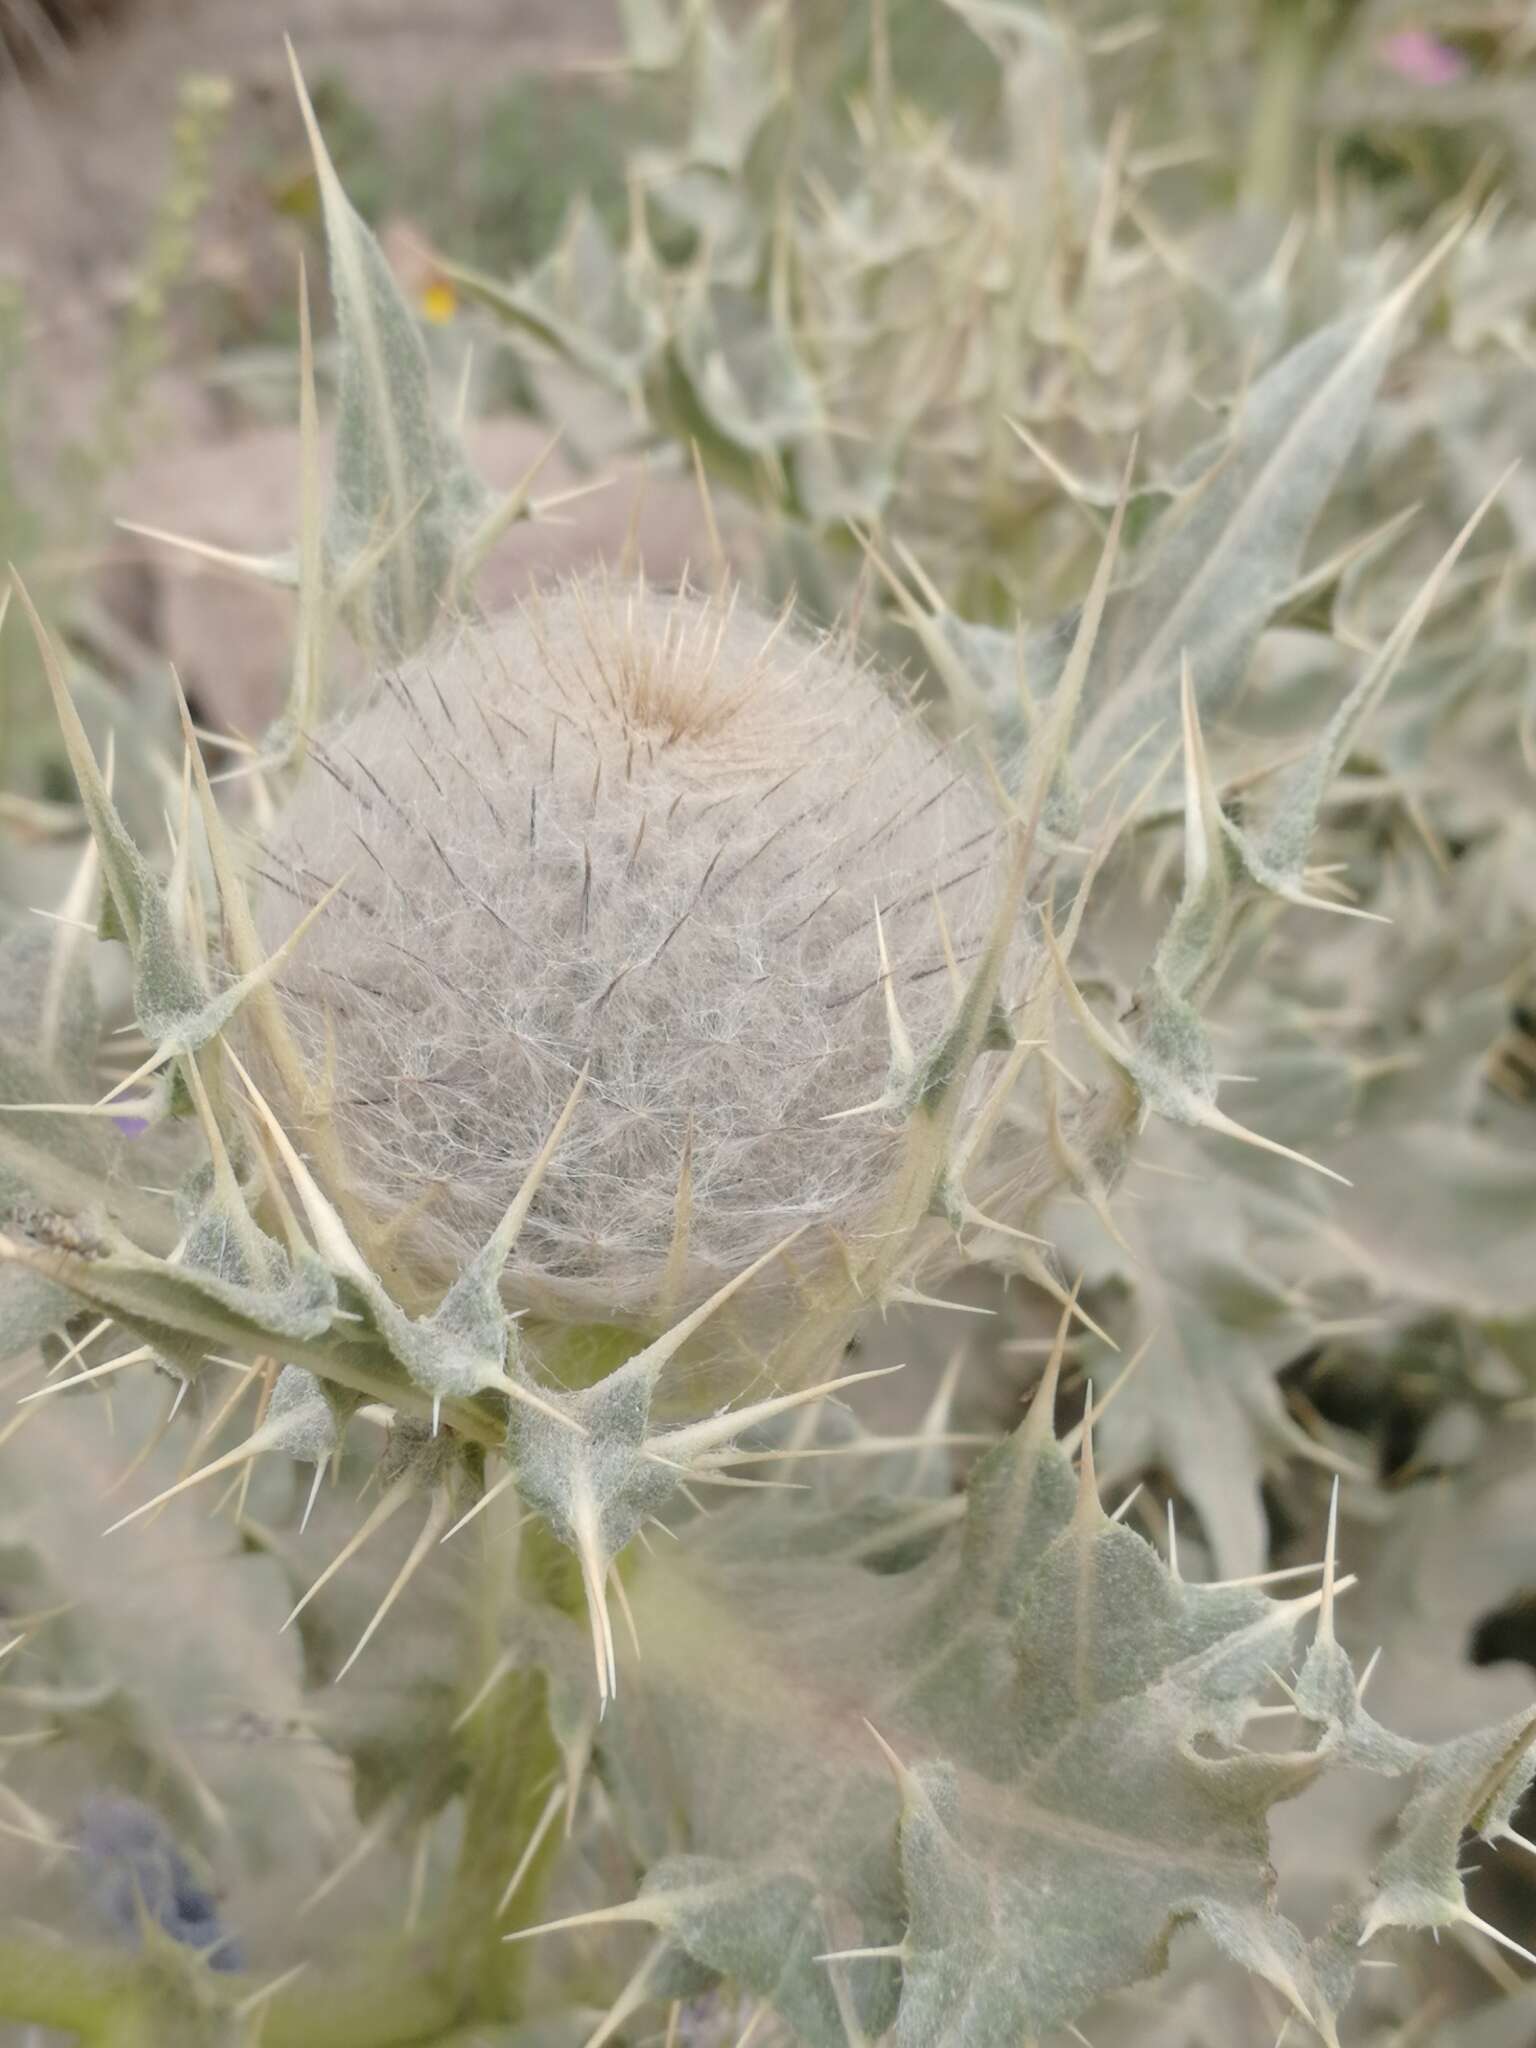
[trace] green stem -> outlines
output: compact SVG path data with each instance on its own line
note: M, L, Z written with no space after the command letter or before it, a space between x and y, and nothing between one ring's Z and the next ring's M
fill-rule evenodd
M1306 112L1325 38L1309 0L1269 0L1263 11L1258 87L1252 118L1243 193L1248 204L1283 212L1294 202L1303 143L1309 131Z
M454 1946L454 1977L477 2018L514 2019L521 2011L524 1977L532 1959L526 1945L505 1943L504 1933L534 1921L545 1877L563 1839L559 1825L547 1827L504 1918L496 1910L509 1880L533 1842L564 1763L549 1719L546 1678L538 1670L512 1670L466 1724L463 1741L469 1781L465 1796L465 1828L444 1922ZM521 1607L542 1606L584 1617L584 1594L575 1558L538 1520L519 1537L520 1503L509 1493L481 1515L477 1633L469 1675L471 1697L497 1668ZM559 1383L571 1388L593 1385L644 1346L645 1336L616 1326L536 1327L541 1363Z
M439 2039L445 2031L471 2016L446 1973L418 1951L396 1949L366 1972L342 1981L328 1981L306 1974L270 2001L261 2038L263 2048L410 2048ZM14 1934L0 1939L0 2021L54 2028L90 2041L153 2039L153 2014L164 2011L165 1977L154 1961L137 1954L69 1945ZM247 1997L260 1987L249 1979L218 1979L232 1999Z
M140 1970L136 1958L109 1951L89 1950L13 1935L0 1940L0 2015L13 2022L53 2027L94 2039L130 1995Z
M447 2031L483 2018L439 1958L408 1944L341 1979L328 1980L307 1972L267 2004L261 2038L262 2048L413 2048L438 2041ZM139 1955L12 1936L0 1940L0 2022L49 2027L90 2042L153 2041L155 2015L166 2016L164 1972ZM214 1979L231 2001L247 1999L261 1989L252 1978Z
M516 2018L528 1956L523 1944L507 1944L502 1937L510 1926L527 1924L560 1835L551 1829L520 1881L517 1919L501 1921L496 1910L508 1881L531 1842L562 1760L548 1717L545 1676L537 1670L513 1670L467 1723L462 1742L469 1770L463 1837L445 1918L456 1945L455 1972L478 2016ZM538 1523L519 1544L514 1525L520 1511L515 1497L503 1497L481 1516L481 1582L475 1676L477 1687L492 1673L505 1648L508 1617L535 1562L528 1554L553 1541Z
M313 1981L307 1973L271 2001L260 2036L261 2048L422 2048L472 2016L444 1974L424 1971L418 1957L403 1961L396 1953L387 1968L341 1982Z

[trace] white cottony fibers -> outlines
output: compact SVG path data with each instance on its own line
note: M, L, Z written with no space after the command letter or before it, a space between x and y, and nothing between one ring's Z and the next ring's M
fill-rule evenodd
M312 770L258 858L258 922L271 942L340 875L346 883L282 976L287 1011L317 1074L330 1066L335 1125L361 1193L381 1211L412 1211L405 1242L430 1269L454 1270L489 1236L585 1064L592 1077L517 1244L508 1285L518 1300L588 1316L642 1316L658 1307L687 1160L688 1257L672 1306L687 1306L802 1223L827 1223L854 1237L876 1215L901 1143L902 1110L826 1120L891 1093L892 1046L874 914L878 903L900 1016L919 1060L953 1021L957 993L945 937L964 977L986 943L999 894L1001 824L992 801L868 669L828 640L812 642L739 602L594 579L550 590L514 614L462 626L450 642L379 682L359 711L321 736Z

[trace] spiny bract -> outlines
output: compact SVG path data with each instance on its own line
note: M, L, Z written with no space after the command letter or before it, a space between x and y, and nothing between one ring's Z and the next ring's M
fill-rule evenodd
M900 1099L880 1109L893 1059L889 996L919 1054L936 1044L955 1014L955 978L983 949L995 909L1002 821L991 801L871 670L835 639L815 639L733 597L664 594L632 582L591 580L562 586L489 623L463 623L445 644L379 681L361 709L322 736L318 761L264 848L258 913L272 944L343 874L320 943L295 955L282 982L289 1015L316 1068L332 1059L334 1125L370 1202L412 1212L411 1242L435 1267L454 1272L486 1240L585 1065L590 1083L520 1239L512 1284L525 1301L608 1316L654 1308L686 1209L686 1270L669 1278L689 1305L806 1222L854 1235L874 1217L901 1144Z

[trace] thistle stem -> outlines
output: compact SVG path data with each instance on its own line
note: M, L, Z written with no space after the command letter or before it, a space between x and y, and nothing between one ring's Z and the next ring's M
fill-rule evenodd
M526 1947L501 1938L517 1922L498 1918L497 1909L508 1879L532 1841L561 1758L549 1720L544 1673L523 1668L511 1672L466 1723L463 1741L468 1772L464 1832L447 1911L447 1926L458 1930L457 1971L479 2017L516 2018L529 1957ZM545 1547L569 1559L539 1523L517 1537L521 1504L512 1492L495 1502L481 1519L481 1562L474 1677L477 1690L504 1652L508 1614L520 1587L546 1575ZM534 1852L517 1888L519 1916L534 1914L543 1878L562 1838L557 1827ZM580 1584L563 1604L580 1609Z
M13 1935L0 1941L0 2014L9 2021L62 2029L94 2041L130 1994L139 1967L136 1958L108 1951L95 1951Z
M0 2021L57 2029L90 2044L147 2043L160 2038L157 2017L165 2012L166 1978L150 1959L121 1951L64 1944L15 1934L0 1940ZM408 2048L440 2040L445 2030L465 2018L464 2009L443 1975L424 1967L420 1955L395 1952L387 1962L380 1957L367 1973L332 1983L308 1973L268 2004L261 2037L263 2048ZM230 1976L225 1982L233 1999L250 1993L251 1981Z
M523 1978L533 1959L525 1944L504 1942L505 1933L537 1920L542 1882L564 1839L558 1824L536 1839L551 1787L564 1763L549 1720L546 1679L540 1670L512 1670L465 1725L464 1742L470 1781L465 1795L465 1828L445 1924L458 1930L457 1978L479 2018L516 2018L521 2004ZM520 1531L522 1504L510 1489L480 1516L480 1586L468 1697L472 1698L501 1660L518 1605L541 1604L584 1618L585 1597L578 1560L538 1519ZM539 1349L546 1371L568 1388L593 1384L645 1347L645 1336L612 1326L540 1331ZM533 1846L518 1883L514 1917L500 1917L496 1910L510 1876Z
M1244 180L1244 196L1249 205L1281 213L1294 202L1303 140L1307 131L1306 108L1327 38L1311 0L1267 0L1260 27L1261 55Z

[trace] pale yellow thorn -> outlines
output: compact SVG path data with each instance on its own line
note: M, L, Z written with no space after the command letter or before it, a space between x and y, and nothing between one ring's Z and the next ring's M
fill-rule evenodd
M1091 504L1086 484L1043 444L1021 420L1006 415L1004 423L1053 480L1074 508L1088 523L1095 537L1102 542L1105 526L1103 519Z
M865 1728L877 1746L890 1769L905 1802L917 1788L916 1783L909 1768L888 1741L866 1716L861 1716Z
M413 1490L410 1478L402 1475L384 1494L342 1549L301 1597L283 1622L280 1632L288 1629L321 1590L384 1523L388 1521Z
M110 1535L205 1481L249 1461L280 1444L283 1433L282 1425L264 1424L240 1445L170 1487L118 1520L102 1533Z
M1337 1531L1339 1496L1339 1479L1335 1477L1331 1490L1323 1563L1318 1632L1319 1640L1331 1643L1334 1639L1334 1610L1337 1570Z
M323 1258L338 1271L369 1288L374 1278L347 1232L339 1214L329 1202L236 1054L226 1043L225 1052L291 1178Z
M351 878L354 870L348 869L331 884L272 952L235 983L228 993L241 1001L258 989L267 987L278 969L294 951L323 912Z
M610 1568L608 1578L621 1613L637 1663L642 1656L640 1641L632 1609L619 1567L616 1561Z
M1041 923L1042 934L1061 989L1074 1015L1095 1046L1119 1069L1128 1072L1133 1057L1129 1047L1105 1026L1094 1013L1077 987L1058 943L1050 917L1042 914Z
M18 1400L18 1407L53 1396L69 1389L93 1382L144 1361L153 1355L153 1347L145 1345L129 1353L104 1362L62 1381L53 1381Z
M981 720L987 710L973 679L935 625L934 614L942 615L946 608L935 592L933 596L934 613L924 612L901 577L880 555L871 537L852 521L848 524L868 558L891 592L909 625L918 638L935 671L945 685L956 708ZM928 581L909 560L908 565L922 589Z
M64 1009L69 983L69 968L81 951L84 935L71 929L74 920L86 918L99 885L99 850L93 837L88 839L61 909L65 927L52 952L40 1015L38 1033L43 1065L53 1064L64 1022ZM95 939L94 922L87 927L89 937Z
M697 1477L706 1477L714 1465L757 1464L768 1462L792 1463L805 1459L881 1457L908 1451L922 1452L955 1447L989 1447L1002 1440L998 1435L979 1432L931 1432L923 1430L908 1436L863 1437L833 1445L794 1445L766 1450L744 1451L732 1446L717 1454L707 1455L693 1469Z
M1044 1049L1044 1041L1019 1039L1007 1054L979 1109L967 1126L952 1155L949 1177L955 1187L962 1187L971 1165L992 1135L998 1123L1012 1108L1018 1079L1030 1057Z
M1022 1431L1022 1444L1027 1451L1036 1452L1047 1439L1054 1440L1056 1402L1073 1316L1079 1314L1078 1297L1082 1283L1079 1277L1062 1303L1062 1310L1041 1377L1032 1395Z
M1040 750L1041 757L1033 803L1036 816L1042 811L1050 777L1066 751L1098 637L1119 548L1137 452L1134 440L1124 468L1120 493L1082 610L1068 659L1051 700L1049 734Z
M1158 1333L1153 1330L1142 1342L1126 1363L1102 1398L1090 1406L1082 1421L1062 1438L1063 1448L1069 1456L1073 1455L1086 1430L1091 1432L1099 1420L1147 1358Z
M13 563L10 567L12 583L26 613L38 650L69 762L88 816L99 807L105 816L110 813L110 781L102 775L84 725L71 694L58 647L51 638L24 582ZM131 901L117 904L130 945L136 945L141 934L136 905ZM109 746L108 772L113 762Z
M735 2044L735 2048L747 2048L772 2010L769 2001L765 1999L757 2005L748 2021L747 2025Z
M1315 1611L1321 1606L1323 1596L1322 1590L1282 1603L1288 1611L1299 1617ZM1333 1591L1336 1598L1353 1589L1358 1582L1358 1575L1346 1574L1335 1581Z
M48 1371L51 1377L82 1356L84 1351L101 1336L113 1327L114 1318L108 1316L100 1319L92 1329L74 1343Z
M474 1505L451 1526L439 1540L444 1544L456 1535L516 1483L516 1472L510 1470L484 1492Z
M415 1542L354 1648L335 1675L333 1683L339 1683L353 1667L399 1597L438 1540L450 1510L449 1496L445 1490L435 1494L430 1503L427 1516Z
M1320 1573L1325 1567L1320 1562L1278 1569L1234 1578L1208 1582L1212 1587L1226 1589L1266 1586L1283 1583Z
M578 1435L589 1434L585 1424L558 1406L555 1402L503 1371L486 1371L478 1381L478 1390L498 1392L529 1407L560 1426ZM441 1406L440 1395L434 1403L435 1411Z
M1314 1171L1345 1187L1353 1185L1345 1176L1302 1153L1253 1131L1230 1118L1213 1103L1206 1108L1198 1123L1199 1128L1210 1130Z
M803 1225L781 1240L711 1296L699 1307L630 1360L623 1370L630 1372L642 1371L654 1379L691 1335L737 1292L799 1239L811 1226Z
M384 1804L343 1859L305 1898L298 1909L301 1916L306 1914L326 1898L381 1845L398 1817L403 1801L393 1797Z
M557 427L508 492L501 496L465 543L455 568L454 589L461 590L470 583L499 539L525 514L535 520L563 502L609 486L612 478L599 478L542 499L533 499L530 488L559 445L565 430Z
M937 890L937 885L931 887L931 898L950 985L957 1004L964 999L965 984L954 949L952 938Z
M646 1441L644 1448L649 1455L659 1451L671 1462L686 1463L700 1453L728 1441L742 1431L778 1415L825 1398L845 1388L869 1380L885 1377L905 1369L904 1363L843 1376L672 1429Z
M260 1987L233 2006L232 2013L237 2020L249 2019L313 1966L305 1959Z
M583 2048L604 2048L629 2018L649 1997L651 1983L668 1946L667 1937L655 1941L604 2017L583 2044Z
M1079 1483L1074 1517L1088 1523L1097 1523L1105 1518L1098 1490L1091 1419L1093 1412L1093 1391L1091 1381L1088 1387L1088 1408L1081 1434L1081 1450L1078 1473Z
M888 1092L877 1098L841 1111L825 1113L821 1117L822 1121L840 1121L862 1116L892 1111L900 1107L902 1099L900 1093Z
M2 1447L21 1431L29 1423L36 1420L43 1411L35 1407L22 1407L18 1406L18 1410L4 1426L0 1428L0 1447Z
M450 1727L450 1732L456 1734L469 1722L511 1673L517 1668L518 1659L514 1651L502 1651L468 1701L455 1718Z
M558 1148L582 1098L590 1075L590 1060L582 1069L552 1129L531 1165L490 1241L503 1262L510 1255L549 1164Z
M563 1783L556 1783L541 1811L527 1842L497 1904L495 1915L498 1919L506 1912L565 1803L566 1791Z
M994 1232L1009 1238L1049 1249L1052 1241L986 1215L968 1198L962 1198L958 1205L962 1219L977 1229Z
M628 1923L655 1924L659 1902L636 1899L616 1906L600 1908L566 1916L531 1927L512 1931L501 1938L508 1943L519 1942L552 1933L589 1927Z
M1518 1956L1526 1962L1536 1965L1536 1954L1523 1946L1489 1922L1483 1920L1465 1908L1460 1918L1468 1925L1499 1946Z
M123 531L171 547L217 566L228 568L264 581L277 581L279 570L287 571L284 558L276 555L265 556L233 550L155 526L119 518L113 522Z
M97 925L88 919L71 915L65 911L54 911L38 906L28 906L28 914L36 917L84 937L97 937ZM88 843L87 852L94 850L95 841Z
M308 737L323 706L324 641L327 628L324 547L324 477L319 445L318 398L315 375L312 325L306 265L301 251L298 264L299 364L299 465L298 614L293 646L289 701L292 760L302 762Z
M907 1305L928 1307L962 1313L989 1317L997 1315L998 1311L982 1306L948 1300L928 1294L909 1286L901 1285L891 1289L886 1300Z
M123 1113L123 1105L116 1101L118 1097L172 1057L176 1049L162 1046L153 1049L147 1058L125 1078L118 1082L84 1113Z
M333 597L337 610L344 610L366 587L371 578L412 527L432 495L432 487L427 487L415 498L391 527L376 527L375 536L350 562L335 588Z
M1221 813L1201 729L1187 649L1182 653L1180 698L1185 765L1184 821L1185 827L1184 855L1186 891L1191 894L1199 890L1221 855Z
M616 1688L616 1662L611 1619L606 1596L606 1577L609 1560L603 1546L589 1479L584 1469L577 1469L572 1482L571 1526L584 1587L598 1688L600 1717Z
M1073 1314L1086 1330L1113 1352L1118 1353L1120 1347L1109 1333L1088 1314L1076 1297L1081 1281L1076 1282L1070 1296L1037 1253L1031 1252L1020 1256L1020 1263L1029 1278L1060 1305L1065 1306L1071 1301Z
M878 955L890 1046L891 1064L894 1071L903 1078L911 1074L916 1064L913 1046L899 1009L878 901L873 906Z

